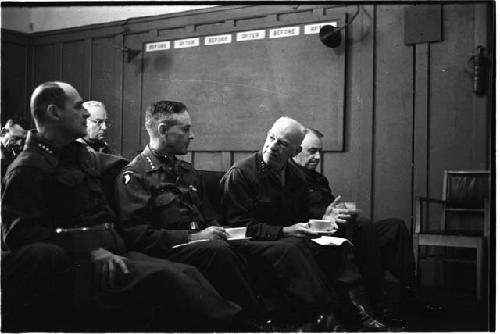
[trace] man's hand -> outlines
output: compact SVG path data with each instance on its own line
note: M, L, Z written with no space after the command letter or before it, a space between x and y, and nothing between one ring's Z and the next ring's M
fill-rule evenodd
M299 223L289 226L283 227L283 235L286 237L291 236L300 237L317 236L318 234L319 233L310 230L310 227L308 223Z
M190 237L189 241L202 240L214 240L219 239L226 240L229 236L228 234L223 227L217 226L211 226L199 232L191 234L189 237Z
M126 264L125 263L126 258L112 253L100 247L99 249L91 251L91 260L95 267L95 273L94 280L97 285L100 284L102 289L108 288L114 288L115 279L116 275L116 267L119 267L121 271L125 274L129 272Z
M336 208L335 207L342 196L338 195L335 199L326 209L324 214L323 217L324 220L328 220L335 223L346 223L347 219L349 219L351 216L348 209Z

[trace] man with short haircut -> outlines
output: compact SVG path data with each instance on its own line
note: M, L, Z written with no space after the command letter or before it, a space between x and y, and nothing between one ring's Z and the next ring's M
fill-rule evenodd
M69 84L62 82L46 82L36 88L31 97L31 111L37 130L29 133L25 149L7 170L2 196L2 228L3 240L10 252L2 259L2 329L10 331L84 331L89 329L103 331L91 316L83 324L73 325L67 311L71 309L72 303L69 299L76 293L72 286L74 269L79 268L78 278L92 286L94 301L104 308L97 311L121 309L127 312L111 325L111 331L126 330L122 325L142 314L147 316L140 330L228 330L242 308L221 297L194 267L153 258L141 253L126 252L123 241L113 228L115 216L106 199L103 175L124 166L126 161L115 156L91 152L75 139L86 136L88 113L78 92ZM94 271L94 285L90 280ZM85 289L84 285L75 289Z
M145 123L150 139L149 144L122 172L115 182L117 203L123 234L128 245L131 249L174 261L194 265L202 272L223 296L238 303L252 316L267 316L247 275L247 261L226 240L228 236L224 228L220 226L218 216L210 205L199 181L199 176L189 163L177 159L176 155L186 155L190 141L194 139L190 116L186 106L182 102L168 101L159 101L151 104L146 110ZM286 244L276 245L269 243L254 248L255 256L267 256L268 270L274 270L285 284L285 288L290 294L296 308L302 310L316 306L325 299L315 284L319 279L310 276L308 269L310 265L308 260L292 245ZM289 277L293 270L299 273L305 271L300 277L302 285L295 284L299 280L295 276Z
M262 242L290 242L299 243L304 253L310 254L311 261L314 265L319 264L322 270L311 268L313 276L320 277L327 274L328 280L323 294L327 295L335 290L334 285L339 271L334 262L335 258L339 257L346 247L337 253L335 248L324 248L329 251L328 256L312 256L310 250L317 250L319 246L308 239L319 236L308 226L308 188L301 171L290 159L301 151L301 143L304 137L305 129L299 122L287 117L280 117L268 132L262 151L253 154L237 162L230 168L221 181L223 192L223 205L226 221L230 226L247 226L247 236ZM345 294L339 312L347 312L350 317L355 310L358 316L355 320L361 321L362 330L378 331L387 329L385 325L368 313L362 302L356 299L352 305ZM331 206L322 212L322 217L333 222L332 227L336 226L335 222L343 222L349 217L346 210L336 209ZM360 277L355 267L352 272L342 273L342 280L354 281Z
M439 306L422 302L416 295L416 279L415 266L412 245L412 239L404 221L397 218L390 218L373 222L366 218L359 217L355 215L339 228L335 235L351 239L354 243L354 248L361 272L362 272L374 304L378 306L376 310L382 317L397 320L394 314L390 314L381 294L383 290L384 270L389 270L400 282L406 300L411 302L413 307L426 312L436 312L440 310ZM335 198L330 187L328 180L323 175L316 171L321 159L323 134L315 129L306 129L306 134L302 143L302 151L293 158L294 162L298 165L304 175L309 187L309 206L311 216L318 219L322 217L322 213Z
M114 154L106 141L107 131L111 126L111 124L108 118L105 106L102 102L96 101L86 101L83 105L85 109L89 112L90 116L87 120L87 136L86 136L77 140L87 145L88 149L95 152Z
M9 119L5 124L5 125L2 129L1 137L0 141L1 145L1 177L3 178L8 167L20 153L22 150L26 139L27 131L29 127L29 122L25 120Z

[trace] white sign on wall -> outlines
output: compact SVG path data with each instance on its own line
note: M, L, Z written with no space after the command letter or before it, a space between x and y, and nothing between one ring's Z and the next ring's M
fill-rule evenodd
M330 25L334 27L337 27L337 22L326 22L322 23L313 24L305 25L304 28L304 34L315 34L319 33L320 29L324 26L326 25Z
M146 44L145 49L146 52L150 52L166 50L170 49L170 41L162 41L160 42L150 43Z
M265 30L251 30L253 31L249 31L241 32L237 33L236 38L237 41L246 41L253 40L264 39L265 37Z
M225 34L223 35L219 35L209 36L205 37L205 45L211 45L226 44L231 43L232 37L231 39L231 34Z
M186 48L199 46L199 38L190 38L186 39L178 40L174 41L174 48Z
M269 30L269 37L272 38L280 38L299 35L299 29L301 29L298 26L294 27L285 27L273 29Z

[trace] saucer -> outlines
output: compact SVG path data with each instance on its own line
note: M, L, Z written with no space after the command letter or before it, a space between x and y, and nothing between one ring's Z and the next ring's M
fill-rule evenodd
M310 231L319 235L325 235L325 236L333 234L338 230L327 231L315 230L310 229Z

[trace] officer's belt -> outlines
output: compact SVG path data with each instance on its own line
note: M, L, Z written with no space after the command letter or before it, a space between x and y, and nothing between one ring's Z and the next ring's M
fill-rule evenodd
M61 233L71 232L92 231L93 231L113 230L114 226L113 223L103 223L103 224L85 227L67 228L58 228L56 229L56 233L60 234Z
M123 241L114 228L112 223L103 223L103 224L86 227L68 228L60 228L56 229L56 234L57 236L55 242L67 250L74 252L88 252L99 248L103 248L118 254L125 253L125 246Z

